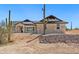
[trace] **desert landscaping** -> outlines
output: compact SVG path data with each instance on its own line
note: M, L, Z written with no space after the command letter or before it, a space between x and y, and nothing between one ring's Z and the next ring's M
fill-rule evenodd
M68 25L68 22L62 19L61 19L58 17L51 14L47 16L46 16L45 12L46 8L46 4L44 4L42 10L43 14L41 15L44 17L39 20L38 16L37 19L38 20L40 21L32 21L32 19L30 19L26 17L26 20L24 17L24 21L22 18L21 20L16 16L14 18L17 17L17 19L19 19L18 22L16 19L14 20L12 15L13 15L13 11L11 16L11 11L13 10L9 10L8 14L8 18L6 15L5 21L0 23L0 54L65 54L63 53L71 54L75 53L75 54L79 53L79 28L74 27L74 29L72 25L73 25L71 21L71 23L68 29L66 25L67 23ZM37 14L37 12L35 17L36 19ZM26 13L27 9L26 11L23 13ZM28 14L24 14L27 15L28 17ZM20 15L20 14L21 13L17 14ZM29 17L31 18L33 16ZM15 12L14 15L16 14ZM33 13L28 13L31 14ZM60 9L62 9L61 7ZM17 11L18 13L18 10Z
M5 44L0 45L0 53L4 53L2 54L6 53L10 53L14 54L12 53L19 54L17 53L22 54L22 53L25 54L30 54L28 53L33 54L42 54L40 53L44 54L57 53L70 53L68 54L73 53L79 53L79 43L64 43L66 42L59 43L61 42L53 43L46 43L48 44L44 43L39 43L39 37L37 37L41 34L36 34L22 33L13 33L11 38L13 41L13 42ZM78 31L77 33L79 33Z

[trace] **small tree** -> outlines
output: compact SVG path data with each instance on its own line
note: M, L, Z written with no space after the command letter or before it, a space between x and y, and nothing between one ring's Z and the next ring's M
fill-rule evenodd
M75 30L79 30L79 28L74 28Z

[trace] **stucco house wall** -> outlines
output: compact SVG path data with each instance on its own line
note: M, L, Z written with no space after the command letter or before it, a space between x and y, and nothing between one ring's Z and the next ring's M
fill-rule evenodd
M65 24L60 24L60 29L57 29L57 24L46 24L46 28L45 32L48 33L58 33L56 32L60 33L58 32L64 32L65 30ZM42 26L45 24L37 24L37 33L41 33L41 35L44 31L44 27Z
M36 24L36 28L38 29L36 29L38 34L43 34L44 29L43 24Z
M17 25L16 23L15 30L16 32L20 32L20 27L23 27L24 29L24 25L22 23L18 23ZM24 30L23 29L23 31L24 31Z

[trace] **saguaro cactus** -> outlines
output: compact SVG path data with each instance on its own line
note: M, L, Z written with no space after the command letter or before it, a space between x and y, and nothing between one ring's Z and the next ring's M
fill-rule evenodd
M8 21L6 18L6 24L8 32L8 41L10 42L11 41L11 37L12 27L12 22L10 18L11 16L11 11L9 9L9 16Z
M13 41L11 40L12 28L12 22L10 18L11 14L11 11L9 9L9 18L7 19L6 17L6 23L4 27L4 25L0 26L0 43L5 43ZM7 39L8 39L8 40L7 41Z
M5 23L7 29L7 23L8 25L7 21L7 17L6 20L6 25Z

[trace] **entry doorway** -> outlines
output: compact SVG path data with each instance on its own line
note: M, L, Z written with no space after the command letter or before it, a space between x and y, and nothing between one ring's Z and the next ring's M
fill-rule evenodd
M22 33L23 33L23 26L18 26L18 28L17 32Z

